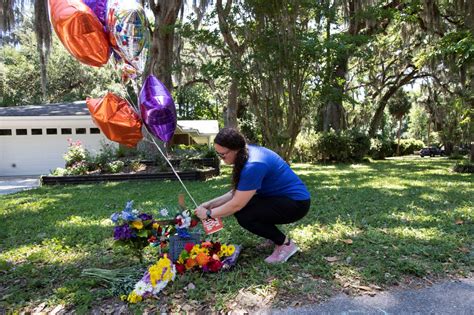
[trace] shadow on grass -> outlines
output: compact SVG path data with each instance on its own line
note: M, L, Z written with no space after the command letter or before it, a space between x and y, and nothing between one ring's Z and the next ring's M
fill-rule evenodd
M293 167L308 186L313 198L310 213L301 221L283 227L303 250L285 265L269 266L262 261L272 250L257 250L256 246L262 240L241 229L233 217L225 220L225 229L214 237L225 243L242 244L244 249L234 271L216 274L188 274L177 279L167 290L166 303L182 299L203 301L211 308L225 310L227 302L242 291L274 293L273 307L297 299L308 298L308 287L314 296L349 283L389 285L396 283L405 275L420 277L469 270L469 252L459 249L472 248L473 193L471 177L447 172L452 163L444 160L429 160L417 161L393 160L353 165L297 165ZM15 269L0 275L2 294L10 294L4 302L17 307L28 301L54 300L88 307L109 296L106 290L94 281L77 279L81 269L93 267L114 268L137 263L133 259L111 248L112 225L108 220L111 213L121 210L127 200L135 200L135 205L144 211L157 210L164 206L176 204L177 194L183 191L179 183L171 181L121 183L41 188L37 190L2 197L0 231L3 260L12 259ZM204 183L185 182L198 203L228 191L228 171L224 175ZM183 292L189 283L193 283L197 289ZM21 257L14 253L23 251L22 247L29 247ZM454 223L462 218L463 224ZM353 244L344 243L349 238Z

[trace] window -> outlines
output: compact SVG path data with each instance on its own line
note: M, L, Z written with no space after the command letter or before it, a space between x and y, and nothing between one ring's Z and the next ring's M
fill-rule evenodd
M31 132L32 135L42 135L42 129L32 129Z
M70 128L61 128L61 134L72 134L72 129Z
M46 130L46 134L49 135L56 135L57 133L57 129L55 128L47 128Z
M27 135L27 129L16 129L16 135Z
M100 134L100 132L99 128L90 128L90 134Z
M12 130L10 129L0 129L0 136L11 136L12 134Z
M76 134L86 134L86 128L76 128Z

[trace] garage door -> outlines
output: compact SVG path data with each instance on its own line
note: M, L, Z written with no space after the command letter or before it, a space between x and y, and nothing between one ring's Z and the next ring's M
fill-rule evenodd
M111 143L100 132L97 128L89 126L80 128L34 128L22 129L14 128L10 129L6 128L1 128L0 145L0 176L37 175L45 175L50 173L50 171L58 167L64 167L64 161L63 156L68 148L68 138L75 140L80 140L89 151L97 153L100 149L103 143Z

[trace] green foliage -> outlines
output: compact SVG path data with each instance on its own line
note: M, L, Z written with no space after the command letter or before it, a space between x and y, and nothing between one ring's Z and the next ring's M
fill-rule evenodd
M474 173L474 163L472 163L468 161L462 161L464 162L457 163L454 165L453 170L454 172L461 173Z
M76 140L78 141L72 141L72 139L68 139L69 144L68 149L68 150L63 156L63 157L65 161L65 165L66 167L70 167L77 163L81 162L85 162L89 154L89 153L83 146L81 142L82 141Z
M411 139L401 139L400 144L400 155L409 155L414 153L414 151L418 151L422 149L425 145L421 140ZM395 141L393 144L393 149L395 152L397 144Z
M218 105L210 101L213 99L210 87L202 84L195 84L193 85L180 87L175 90L175 94L177 115L179 119L186 119L195 120L204 119L217 120L219 117L219 110Z
M0 48L0 66L1 70L0 81L1 94L0 101L0 106L10 106L49 103L83 100L88 96L95 97L103 97L107 90L120 91L120 86L115 81L116 75L111 67L96 68L81 64L71 56L54 35L50 56L47 65L48 82L47 87L47 97L43 100L40 78L40 68L35 36L34 37L32 23L27 21L14 32L19 41L16 46L4 45Z
M320 161L335 161L340 162L361 161L368 152L370 147L370 141L368 136L362 133L355 131L337 133L333 131L327 132L319 133L313 147L313 155Z
M315 151L314 147L318 138L318 134L311 130L309 131L303 131L297 136L295 145L293 150L292 161L302 163L309 162L313 162L317 161L315 154L314 156Z
M370 146L369 153L372 158L376 160L382 160L386 158L387 157L393 156L394 151L393 146L393 141L388 139L378 138L373 138L371 139L370 140Z
M123 161L117 160L115 161L113 161L106 164L105 171L114 174L123 171L125 164Z

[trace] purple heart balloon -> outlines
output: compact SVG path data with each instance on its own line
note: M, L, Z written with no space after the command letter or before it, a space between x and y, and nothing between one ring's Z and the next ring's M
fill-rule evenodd
M173 136L176 128L176 109L172 98L167 88L155 76L151 75L147 77L144 83L139 97L141 116L144 123L149 131L164 142L169 142Z
M92 10L98 18L102 25L106 26L106 18L107 4L107 0L83 0L83 1L88 7L92 9Z

